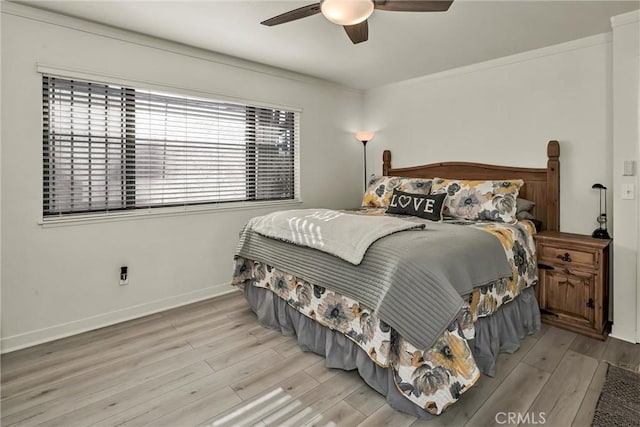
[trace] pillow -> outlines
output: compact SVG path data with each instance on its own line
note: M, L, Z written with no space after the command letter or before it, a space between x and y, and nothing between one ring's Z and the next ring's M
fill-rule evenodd
M364 195L362 203L362 207L369 207L373 208L388 207L393 191L397 188L402 191L428 195L431 193L431 179L379 176L372 175L368 183L368 188Z
M446 194L429 195L403 192L394 188L389 206L386 212L391 214L410 215L425 218L434 221L441 221Z
M516 213L516 218L519 220L532 220L536 218L529 212L525 210L526 211L521 211Z
M512 223L517 222L516 213L516 202L519 190L525 182L521 180L483 181L434 178L432 189L433 194L448 193L445 203L444 215L471 220L479 220Z
M534 202L526 199L520 198L519 197L516 201L516 213L526 212L530 212L536 204Z

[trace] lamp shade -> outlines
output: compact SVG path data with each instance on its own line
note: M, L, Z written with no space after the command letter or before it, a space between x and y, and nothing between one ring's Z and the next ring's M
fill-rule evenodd
M323 0L321 3L321 13L330 21L336 24L345 26L354 25L363 22L370 16L374 9L374 4L372 0Z
M367 142L372 140L374 136L374 132L372 131L360 131L355 134L357 140L358 140L362 142L368 141Z

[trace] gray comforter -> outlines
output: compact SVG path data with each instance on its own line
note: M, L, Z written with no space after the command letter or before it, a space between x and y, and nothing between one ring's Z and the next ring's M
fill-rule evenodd
M511 271L502 246L497 238L484 231L465 226L437 223L429 223L424 230L402 231L377 240L368 249L360 265L355 265L329 254L310 248L295 245L263 236L245 227L241 233L236 255L262 262L288 272L313 284L333 290L360 302L369 307L417 348L430 348L435 340L458 315L463 304L462 296L471 293L474 288L511 275Z

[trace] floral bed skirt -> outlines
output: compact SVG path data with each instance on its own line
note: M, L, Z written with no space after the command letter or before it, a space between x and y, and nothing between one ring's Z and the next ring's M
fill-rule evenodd
M263 326L279 330L285 335L296 336L301 347L326 357L328 367L349 370L357 369L365 381L374 389L385 396L389 404L397 410L424 418L441 413L476 382L481 372L491 375L495 375L495 359L500 352L513 352L519 348L520 340L540 327L539 311L532 287L527 289L513 301L502 306L491 316L478 319L474 324L459 318L429 350L418 350L412 347L390 328L376 320L375 328L383 328L390 339L380 344L387 353L382 364L371 351L366 351L361 344L337 328L322 324L293 306L275 292L250 281L238 285L244 288L245 296ZM341 308L325 300L324 307L318 310L333 310L339 322ZM471 335L465 337L465 323Z

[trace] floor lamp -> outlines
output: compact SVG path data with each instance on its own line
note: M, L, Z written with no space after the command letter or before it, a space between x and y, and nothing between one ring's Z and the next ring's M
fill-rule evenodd
M357 140L361 141L363 143L364 155L364 191L368 190L367 189L367 172L366 159L367 161L366 154L366 143L373 139L374 135L374 131L360 131L355 134Z

